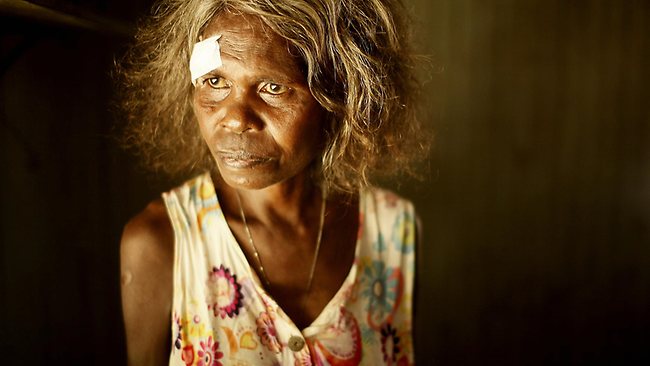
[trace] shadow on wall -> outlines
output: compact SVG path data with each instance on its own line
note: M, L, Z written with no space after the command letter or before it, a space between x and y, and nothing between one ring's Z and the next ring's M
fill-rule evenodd
M3 8L1 9L0 110L0 210L2 217L0 229L0 353L5 364L74 364L118 365L124 363L123 342L119 297L118 246L122 224L140 208L162 188L146 180L129 158L118 149L111 135L116 122L111 104L114 90L110 75L114 57L121 52L128 38L107 32L65 26L58 20L34 19ZM138 2L122 5L124 17L136 13Z

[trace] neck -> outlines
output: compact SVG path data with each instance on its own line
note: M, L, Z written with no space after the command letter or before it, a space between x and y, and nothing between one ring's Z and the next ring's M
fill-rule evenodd
M236 195L240 197L244 211L249 220L258 222L264 225L274 225L279 220L298 226L312 223L314 215L322 205L321 188L314 184L310 179L303 177L295 177L292 179L272 186L257 190L237 189L224 184L219 184L220 199L225 209L232 214L236 214L239 210Z

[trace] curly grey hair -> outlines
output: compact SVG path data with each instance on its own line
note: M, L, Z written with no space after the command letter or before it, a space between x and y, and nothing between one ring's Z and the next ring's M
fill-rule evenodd
M405 27L404 6L396 0L164 0L154 7L153 13L139 28L134 45L118 67L123 88L120 102L128 118L124 136L125 145L136 149L149 167L175 176L193 174L214 168L215 164L199 131L192 107L193 89L188 68L192 46L199 38L203 30L214 16L225 11L237 12L257 16L269 27L286 40L302 60L312 95L329 114L326 145L318 165L322 183L335 190L351 192L369 184L375 174L413 173L413 161L423 156L428 144L416 115L415 101L419 86L414 76L415 58L410 48L410 36Z

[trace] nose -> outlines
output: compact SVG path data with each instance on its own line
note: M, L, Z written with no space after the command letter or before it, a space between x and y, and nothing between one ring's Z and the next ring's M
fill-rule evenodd
M221 117L219 123L222 127L236 134L242 134L247 131L261 130L263 124L254 109L254 102L249 100L246 95L236 96L230 95L225 101L221 103Z

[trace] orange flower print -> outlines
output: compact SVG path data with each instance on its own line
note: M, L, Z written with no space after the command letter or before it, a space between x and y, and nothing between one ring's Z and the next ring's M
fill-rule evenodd
M183 362L187 365L192 365L194 361L194 349L192 344L183 347L181 357Z

